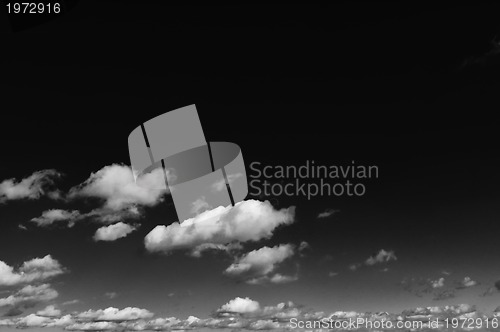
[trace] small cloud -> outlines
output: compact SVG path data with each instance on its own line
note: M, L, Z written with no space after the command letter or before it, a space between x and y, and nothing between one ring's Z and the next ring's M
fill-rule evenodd
M350 264L348 268L350 269L348 270L354 271L358 270L361 266L361 264L359 263L352 263L354 264Z
M136 230L136 227L126 224L122 222L117 223L112 225L102 227L97 230L94 236L94 241L114 241L118 239L126 237L129 234Z
M221 251L229 254L242 249L243 247L240 243L234 242L226 245L224 244L205 243L198 246L193 249L190 254L193 257L200 258L204 252L209 251Z
M227 303L220 307L216 312L227 312L243 314L253 313L257 312L261 309L259 302L252 300L246 296L246 298L236 297L235 299L231 300Z
M67 221L69 227L73 227L74 223L83 217L79 211L75 210L71 211L59 209L50 209L42 212L42 216L31 219L31 221L41 227L45 227L51 225L56 222Z
M107 292L103 295L109 299L113 299L117 297L119 295L115 292Z
M80 303L80 300L76 299L74 299L72 300L66 301L61 304L64 305L71 305L75 304Z
M435 289L444 287L444 283L445 279L442 277L436 280L431 280L431 287Z
M192 207L190 212L195 214L197 215L204 211L208 210L212 208L206 201L205 197L203 196L200 198L199 198L192 203Z
M326 210L318 214L317 217L319 219L327 218L331 216L340 212L340 210L334 209L326 209Z
M48 306L44 308L44 309L37 312L36 315L44 317L60 317L61 315L61 310L57 309L54 305L48 305Z
M212 186L212 190L218 192L225 190L226 190L226 184L225 179L221 179L213 184ZM239 173L235 173L237 174L228 174L227 177L228 184L231 184L235 180L243 176L243 174Z
M433 300L435 301L439 301L454 298L455 296L455 291L453 290L444 290L435 294Z
M469 277L465 276L463 280L459 281L456 287L456 289L463 289L471 287L478 285L478 282L474 280L473 280Z
M298 249L299 255L302 257L306 256L305 255L304 251L309 250L311 248L308 242L304 241L303 241L299 244Z
M290 244L283 244L273 247L264 247L250 252L236 259L234 263L227 268L224 273L229 276L243 280L250 284L260 284L267 281L278 283L285 280L290 281L296 280L296 278L286 278L280 275L276 275L272 277L269 276L277 267L281 263L294 255L294 247Z
M349 269L352 271L356 271L364 265L365 266L372 266L374 265L386 263L391 261L395 261L398 259L395 255L394 251L387 251L383 249L381 249L376 255L372 256L371 256L362 263L354 263L349 265Z
M365 265L370 266L377 264L384 263L388 262L392 260L397 260L397 258L394 253L394 251L387 251L383 249L382 249L374 256L369 257L365 262Z
M328 275L329 277L333 277L338 276L339 273L335 272L329 272Z

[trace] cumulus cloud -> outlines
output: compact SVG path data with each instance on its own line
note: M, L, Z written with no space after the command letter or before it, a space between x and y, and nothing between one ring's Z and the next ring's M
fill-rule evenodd
M441 288L445 285L444 284L445 279L442 277L436 280L432 280L430 281L431 283L431 287L434 288Z
M64 273L65 270L58 261L52 258L51 255L46 255L45 257L32 259L23 263L17 271L12 267L8 265L4 262L0 260L0 286L11 286L20 284L46 280Z
M36 314L37 316L48 317L57 317L61 316L61 310L57 309L54 305L49 305L44 308L44 309L37 312Z
M133 175L132 170L129 166L115 164L107 166L96 172L91 174L89 178L83 183L71 189L69 193L69 198L84 197L101 198L104 202L104 207L113 210L121 210L132 205L154 206L163 200L163 196L168 191L165 189L161 189L159 184L164 183L164 176L163 169L157 168L151 172L139 177L136 182Z
M369 257L365 262L365 265L369 266L382 263L388 262L392 260L397 260L397 258L394 253L394 251L387 251L383 249L382 249L374 256Z
M296 280L297 278L287 277L280 275L270 276L270 275L280 263L294 255L294 247L289 244L283 244L273 247L264 247L250 252L236 259L234 263L227 268L224 273L229 276L236 277L245 281L250 284L259 284L268 281L279 283L287 282Z
M193 218L188 219L181 223L176 222L168 226L161 225L154 228L145 238L145 248L151 252L168 252L179 249L191 249L205 243L218 244L227 244L233 242L257 241L271 237L274 231L278 226L291 224L294 220L295 207L277 210L267 201L263 202L254 200L238 202L235 206L220 207L204 212Z
M58 327L73 331L134 331L159 330L163 331L208 329L215 330L229 329L238 330L262 330L269 329L286 330L293 329L290 320L294 318L305 323L324 319L338 321L346 321L353 319L362 318L367 321L391 321L395 327L395 321L423 321L420 330L424 331L429 330L429 321L437 319L456 318L460 319L497 317L498 313L494 312L489 316L479 313L474 306L464 304L445 306L421 307L405 310L399 314L384 312L372 312L338 311L328 314L316 311L306 310L290 301L268 306L262 306L259 302L246 297L236 297L220 307L214 313L212 317L201 319L193 316L183 319L173 317L161 318L163 317L152 318L153 314L144 309L134 308L126 308L121 310L116 308L109 308L102 310L90 310L80 313L76 312L59 318L32 314L24 317L16 318L0 319L0 326L7 326L20 328L37 327Z
M37 199L44 196L54 199L60 198L60 193L57 189L53 188L56 180L62 176L62 174L55 170L51 169L38 171L25 178L18 180L13 178L4 180L0 183L0 204L10 200L29 199Z
M257 312L261 310L259 302L252 300L247 297L245 298L237 297L231 300L222 306L217 312L227 312L244 314L247 313L253 313Z
M340 212L340 210L332 209L326 209L326 210L318 214L317 217L319 219L327 218L339 212Z
M114 241L118 239L126 237L127 235L136 230L136 227L126 224L122 222L117 223L112 225L102 227L98 229L93 237L95 241Z
M134 307L129 307L122 309L112 307L108 307L110 308L95 310L89 310L78 314L76 317L81 320L98 321L127 321L141 319L147 319L153 317L154 314L147 310Z
M7 306L21 313L22 313L22 309L30 308L37 304L41 302L46 302L54 299L58 297L58 292L51 288L49 284L43 284L36 286L28 285L20 289L20 290L9 296L4 298L0 298L0 307L4 307Z
M467 276L466 277L458 282L456 288L458 289L462 289L472 287L478 285L478 282L474 280Z

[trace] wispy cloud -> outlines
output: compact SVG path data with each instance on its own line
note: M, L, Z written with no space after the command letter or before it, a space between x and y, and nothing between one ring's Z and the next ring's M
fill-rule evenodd
M356 271L357 270L363 266L371 266L379 264L387 263L391 261L396 261L397 259L396 255L395 255L394 251L391 250L387 251L383 249L381 249L378 253L366 259L364 262L360 263L353 263L349 265L349 269L352 271Z
M250 252L236 259L234 263L227 268L224 273L229 276L237 278L251 284L259 284L267 282L276 283L284 283L297 280L297 277L285 276L279 274L271 275L280 263L293 256L295 252L294 250L294 246L290 244L284 244L273 247L264 247Z
M38 199L44 196L54 199L59 199L61 195L60 191L54 188L55 181L63 176L62 174L53 169L48 169L46 170L38 171L25 178L18 180L14 178L3 180L0 184L0 204L10 200L31 199Z
M318 219L322 219L327 218L331 216L340 212L340 210L334 209L329 208L324 211L319 213L317 216Z

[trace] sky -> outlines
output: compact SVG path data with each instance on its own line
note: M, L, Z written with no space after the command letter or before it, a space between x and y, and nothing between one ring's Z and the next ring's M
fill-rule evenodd
M2 106L2 156L0 164L0 326L7 331L28 327L35 331L196 329L201 330L284 330L290 319L317 320L323 318L374 317L376 311L393 320L401 314L409 318L419 313L429 317L491 317L500 303L500 274L498 242L499 193L498 121L493 113L497 104L498 46L494 6L401 7L393 5L279 6L163 6L148 4L104 2L98 12L88 4L67 1L67 12L57 18L36 22L14 17L3 26L2 41L10 51L2 57L0 87ZM250 191L243 201L220 206L198 205L190 219L179 220L171 191L157 185L161 180L151 172L143 183L134 180L127 139L132 130L162 113L195 104L207 142L232 142L240 146L246 172L228 179L248 181ZM329 176L282 175L279 169L300 169L312 164L328 168ZM347 190L347 180L363 192L335 194L314 191L323 184ZM264 193L265 181L277 191ZM341 174L349 165L357 171ZM376 173L363 173L370 166Z

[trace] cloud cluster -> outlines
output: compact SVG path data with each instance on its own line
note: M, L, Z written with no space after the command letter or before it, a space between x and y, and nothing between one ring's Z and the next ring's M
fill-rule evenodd
M294 220L295 208L291 207L286 209L276 210L268 201L247 200L238 203L234 206L223 207L221 206L211 210L202 212L197 216L181 223L177 222L167 226L161 225L154 228L145 238L145 246L148 251L166 253L180 249L192 249L207 243L218 245L219 244L225 245L234 242L240 242L255 241L270 238L278 226L291 224Z
M403 289L419 297L429 294L433 295L433 300L440 301L450 299L455 297L457 292L458 291L478 285L480 283L467 276L462 279L457 281L447 282L445 284L445 278L441 277L437 279L414 278L404 279L401 283ZM482 295L484 296L489 295L495 291L495 287L489 289Z
M70 189L64 197L66 201L72 201L83 198L98 200L101 205L88 212L83 212L76 210L50 209L43 212L41 216L34 218L30 221L40 227L47 227L56 223L66 223L69 228L80 220L89 219L105 224L111 224L130 219L136 219L141 217L141 208L147 206L153 206L163 201L164 197L168 190L159 185L164 183L164 176L163 169L158 168L142 176L135 181L131 167L123 165L114 164L105 167L94 173L84 182Z
M60 178L62 174L52 169L48 169L46 170L38 171L25 178L18 180L13 178L4 180L0 183L0 204L10 200L29 199L37 199L43 196L46 196L53 199L60 199L60 192L56 189L53 188L55 181Z
M45 257L33 259L25 262L16 270L2 261L0 261L0 286L11 286L20 284L46 280L64 273L66 271L59 262L51 257L51 255L46 255Z
M50 284L42 284L37 286L28 285L22 288L13 294L8 296L4 298L0 298L0 307L8 307L9 309L7 315L17 315L22 313L23 309L30 308L34 306L39 303L44 302L50 301L58 297L58 292L51 288Z
M49 306L42 310L24 317L0 319L0 327L5 326L24 328L60 327L70 331L142 331L151 330L155 331L190 330L208 329L213 330L229 329L236 330L289 330L294 328L290 320L309 322L322 320L342 322L362 318L366 321L391 321L395 327L397 321L422 322L419 328L413 330L429 330L429 321L437 319L442 323L445 318L472 319L484 319L498 316L498 311L488 315L478 312L474 306L466 304L443 306L421 307L405 310L401 313L375 312L337 311L330 313L308 310L289 301L268 306L264 306L249 297L236 297L215 310L212 317L202 318L190 316L186 319L179 319L175 317L157 318L148 310L132 307L121 309L111 307L106 309L91 310L64 315L53 306Z
M250 252L236 259L234 263L227 268L224 273L231 277L235 277L250 284L259 284L267 282L276 283L284 283L296 280L297 277L285 276L278 274L271 275L279 264L294 255L294 246L290 244L283 244L273 247L264 247Z

